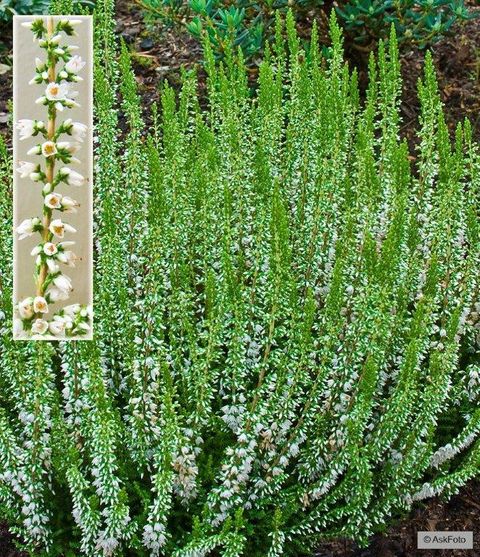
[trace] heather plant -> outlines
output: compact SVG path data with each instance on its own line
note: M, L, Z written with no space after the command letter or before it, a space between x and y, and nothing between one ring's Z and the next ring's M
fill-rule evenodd
M152 108L152 126L146 129L127 48L116 49L111 0L101 0L96 16L95 107L96 126L95 233L95 283L96 330L93 342L16 343L11 340L11 246L7 235L1 236L2 346L0 372L0 499L3 513L32 553L108 556L309 555L321 539L343 536L362 542L415 502L439 493L448 496L480 471L479 357L479 234L480 154L467 120L450 140L429 55L418 91L422 107L416 153L400 138L400 72L395 34L370 62L370 84L365 102L360 102L356 74L344 64L340 28L331 18L332 51L327 62L319 54L315 28L308 56L300 46L291 14L287 17L285 42L279 18L275 43L266 50L256 93L249 91L242 56L217 65L207 43L208 108L200 109L194 73L186 73L180 95L165 85L160 106ZM1 219L11 227L10 187L11 159L2 145ZM126 117L128 133L118 134L119 116Z

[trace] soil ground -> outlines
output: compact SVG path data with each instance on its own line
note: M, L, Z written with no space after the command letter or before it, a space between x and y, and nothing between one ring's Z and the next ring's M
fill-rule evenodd
M180 68L198 68L200 95L204 89L204 74L201 67L201 47L186 31L179 28L146 25L141 9L131 0L118 0L117 5L117 32L131 48L138 85L145 109L145 118L149 119L148 107L159 98L160 85L164 79L174 87L180 86ZM431 49L438 74L439 86L449 126L453 130L457 123L467 117L472 121L475 136L480 139L480 17L456 26L452 34L433 45ZM402 67L404 82L404 89L402 102L403 124L402 132L411 141L418 122L417 80L421 75L425 51L417 48L402 51ZM0 28L0 126L0 132L8 136L8 123L9 117L8 104L11 98L11 70L7 69L11 62L11 28L3 24ZM365 83L364 63L353 55L352 61L359 69L361 83ZM306 36L311 23L310 17L300 24L301 33ZM464 0L474 10L480 12L479 0Z
M469 484L448 502L435 498L415 507L409 517L398 521L391 526L384 535L376 535L367 549L360 549L350 542L343 540L325 543L318 548L317 557L480 557L480 481ZM200 95L204 87L204 75L200 66L201 50L197 42L184 31L168 28L147 28L141 12L135 4L122 0L117 3L117 32L131 48L133 55L133 62L143 106L147 109L153 102L158 100L160 83L165 79L176 89L180 83L180 67L197 68L200 80ZM447 37L432 47L432 53L437 68L440 92L445 105L448 124L453 131L457 123L467 117L472 121L475 135L480 140L480 17L456 28L452 36ZM424 52L417 48L402 53L402 67L404 79L402 110L404 123L402 131L411 142L417 123L419 108L416 93L416 84L422 70ZM420 530L443 530L474 531L475 547L472 551L421 551L416 548L416 532ZM9 104L11 97L11 29L7 26L2 26L0 33L0 132L9 138ZM13 538L0 518L0 557L26 557L14 549ZM470 0L469 4L480 12L477 0ZM362 82L362 69L357 59ZM146 120L150 114L145 110Z
M362 550L346 540L339 540L321 545L314 557L480 557L480 481L473 481L462 489L459 494L451 498L448 502L435 498L415 507L408 517L393 523L384 534L377 534L371 541L370 546ZM474 543L474 550L417 550L417 531L473 531Z

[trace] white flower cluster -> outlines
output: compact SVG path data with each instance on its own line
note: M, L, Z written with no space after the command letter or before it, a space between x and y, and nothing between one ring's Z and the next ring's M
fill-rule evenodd
M83 80L78 74L86 65L80 56L71 54L78 47L70 45L61 47L62 34L75 35L74 28L81 20L60 20L54 26L53 18L48 18L46 28L42 19L21 24L31 29L40 48L46 52L46 62L37 57L35 62L36 72L30 84L42 85L45 93L37 99L36 103L46 106L48 119L44 122L40 120L20 119L16 126L21 141L38 136L42 139L28 151L28 155L42 157L44 164L20 160L17 170L21 177L44 184L41 191L43 199L42 218L34 217L25 219L15 228L20 240L36 234L40 235L40 241L30 253L35 259L35 276L36 295L25 298L17 303L15 309L14 333L16 338L28 337L38 339L72 337L85 335L91 328L91 308L78 304L68 305L55 314L49 322L46 318L50 304L68 299L73 290L72 279L64 274L59 263L73 268L78 257L69 249L75 241L62 241L66 233L75 234L77 230L59 217L54 217L55 210L62 213L75 213L80 204L74 199L55 190L62 183L73 186L81 186L88 182L86 178L66 165L81 162L72 155L79 150L87 132L87 125L69 118L56 126L57 112L80 105L73 100L78 94L70 89L71 84ZM75 141L61 141L60 137L65 134ZM64 165L56 171L55 166L58 161Z
M159 550L163 547L166 541L165 530L166 532L165 525L157 522L153 526L148 524L144 527L143 534L143 542L145 546L151 549L154 554L158 555Z
M186 502L192 499L196 494L196 478L198 474L198 468L195 461L195 453L187 446L185 445L180 448L179 454L175 458L173 462L173 468L176 473L174 480L174 491L182 500Z
M428 483L424 483L421 489L411 496L410 499L412 501L420 501L429 498L434 497L439 494L439 490L435 489L432 485Z

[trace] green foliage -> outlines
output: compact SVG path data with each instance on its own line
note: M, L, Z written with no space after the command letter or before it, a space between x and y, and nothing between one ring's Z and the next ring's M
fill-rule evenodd
M275 12L284 13L290 7L298 20L304 18L307 12L314 13L323 21L328 20L330 5L322 0L269 0L257 2L242 0L227 2L220 0L137 0L147 14L147 19L161 19L164 23L185 25L189 33L201 41L208 39L217 58L223 58L233 49L241 48L244 58L251 62L257 62L266 42L273 39L275 32ZM455 22L469 19L475 16L464 6L464 0L348 0L338 2L335 9L348 41L361 48L370 48L382 38L388 38L391 26L395 27L399 42L424 47L444 36Z
M165 85L159 107L153 107L151 128L146 129L127 50L115 48L112 0L98 1L95 47L95 340L88 342L13 342L11 332L11 239L7 233L0 237L0 284L2 349L0 355L0 507L31 552L41 547L45 554L171 556L309 555L320 539L344 535L362 542L415 501L440 493L449 495L480 471L479 357L480 153L468 123L459 126L453 143L448 135L430 56L418 89L422 109L416 156L400 138L400 75L395 33L370 64L370 84L365 104L360 104L356 75L344 65L340 27L331 17L332 50L328 62L322 59L315 36L307 57L295 32L292 14L287 17L287 42L282 41L282 21L277 21L277 41L260 66L258 92L248 90L243 60L230 57L219 66L207 44L208 110L199 108L195 74L185 74L180 95ZM0 139L0 214L5 231L11 229L11 161ZM120 110L129 130L118 135Z
M65 11L58 11L55 6L63 4L61 0L0 0L0 22L7 22L11 21L13 15L29 15L36 14L59 13L68 13ZM94 0L76 0L75 2L71 3L73 11L81 11L93 8L95 4Z
M463 0L350 0L340 2L337 10L347 34L351 36L356 43L367 44L388 36L390 25L394 25L400 42L419 45L423 47L439 39L447 33L455 22L470 19L475 16L466 7Z
M50 2L50 0L0 0L0 21L10 21L13 15L42 14L47 13Z
M233 47L240 48L247 58L257 55L262 50L265 27L271 27L273 11L268 9L252 13L256 6L252 9L250 2L243 0L227 7L226 5L218 4L211 0L191 0L189 5L193 15L192 19L186 26L187 30L195 37L200 40L206 35L217 53L225 53L226 49Z

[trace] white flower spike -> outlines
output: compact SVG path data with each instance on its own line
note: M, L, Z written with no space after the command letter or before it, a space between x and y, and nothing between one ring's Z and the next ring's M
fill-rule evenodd
M82 162L74 156L87 134L87 126L80 122L74 122L69 118L56 126L58 113L80 105L74 100L79 93L71 90L71 83L83 80L78 74L87 64L80 56L71 53L79 47L62 44L63 33L68 36L75 35L73 27L82 21L64 19L56 23L50 16L46 23L41 18L23 25L31 29L39 47L45 49L46 57L35 57L35 75L30 84L44 87L44 93L34 102L47 108L48 122L31 119L20 119L15 125L20 141L39 135L42 139L28 149L28 156L43 156L43 165L27 161L19 161L16 168L21 177L42 183L42 219L36 217L24 219L15 229L21 240L36 233L40 234L40 239L30 252L35 259L35 280L36 294L16 303L13 317L15 338L29 337L34 339L61 338L85 335L91 328L92 311L89 307L74 304L58 310L48 322L45 316L50 313L50 305L67 300L73 290L72 279L62 273L59 263L74 268L78 257L69 248L76 243L71 241L55 243L54 238L63 239L66 233L76 233L76 228L56 216L55 210L66 214L75 213L80 205L77 201L56 191L61 182L71 186L81 186L87 182L87 178L69 167L55 168L57 160L66 164ZM68 134L74 141L65 141L61 134ZM55 67L59 62L63 62L63 68Z

